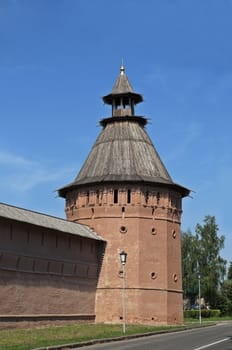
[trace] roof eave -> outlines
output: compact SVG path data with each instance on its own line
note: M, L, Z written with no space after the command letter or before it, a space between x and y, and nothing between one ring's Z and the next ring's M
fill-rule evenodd
M114 184L118 183L131 184L141 184L141 183L145 185L157 185L163 187L168 187L174 189L179 192L181 193L182 197L186 197L190 195L191 190L187 188L176 183L161 179L154 180L154 181L140 177L136 179L123 179L119 179L117 180L104 177L100 178L90 179L90 178L80 181L75 181L64 187L58 190L59 197L66 198L66 194L71 190L74 190L80 188L99 185L106 184Z
M116 94L112 93L102 97L104 103L111 105L112 105L112 103L115 98L124 97L129 97L133 98L135 104L142 102L143 102L143 96L140 94L129 92L121 92Z

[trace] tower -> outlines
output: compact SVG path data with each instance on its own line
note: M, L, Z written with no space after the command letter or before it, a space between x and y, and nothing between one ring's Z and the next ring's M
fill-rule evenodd
M180 233L182 198L189 194L189 190L173 182L150 139L145 128L147 121L144 117L135 115L135 108L137 104L143 101L142 95L134 92L122 65L119 74L111 93L103 97L104 103L110 105L112 109L112 116L101 120L102 129L76 179L71 183L59 190L59 196L66 198L66 215L68 220L77 221L91 227L107 241L97 287L95 309L97 322L113 322L118 323L122 317L121 296L121 290L122 274L119 253L123 250L127 252L126 280L126 320L131 323L164 324L183 323L182 308L181 240Z

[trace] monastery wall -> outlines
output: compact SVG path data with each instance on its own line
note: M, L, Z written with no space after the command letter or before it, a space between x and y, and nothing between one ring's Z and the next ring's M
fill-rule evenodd
M3 315L64 315L72 315L76 314L81 315L94 315L95 299L96 288L98 273L98 243L93 240L87 239L57 231L5 219L0 219L0 235L1 239L0 256L0 314Z

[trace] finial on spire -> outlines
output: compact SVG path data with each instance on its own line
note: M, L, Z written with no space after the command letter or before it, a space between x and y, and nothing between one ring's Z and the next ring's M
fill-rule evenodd
M123 62L123 58L122 61L120 69L120 74L123 75L124 75L125 71L125 70Z

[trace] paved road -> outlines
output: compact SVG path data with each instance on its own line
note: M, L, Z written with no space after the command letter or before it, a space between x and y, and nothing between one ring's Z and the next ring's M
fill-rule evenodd
M94 345L92 346L80 347L84 350L201 350L205 349L212 350L232 350L232 323L228 323L222 324L205 328L191 330L165 334L146 337L130 340Z

